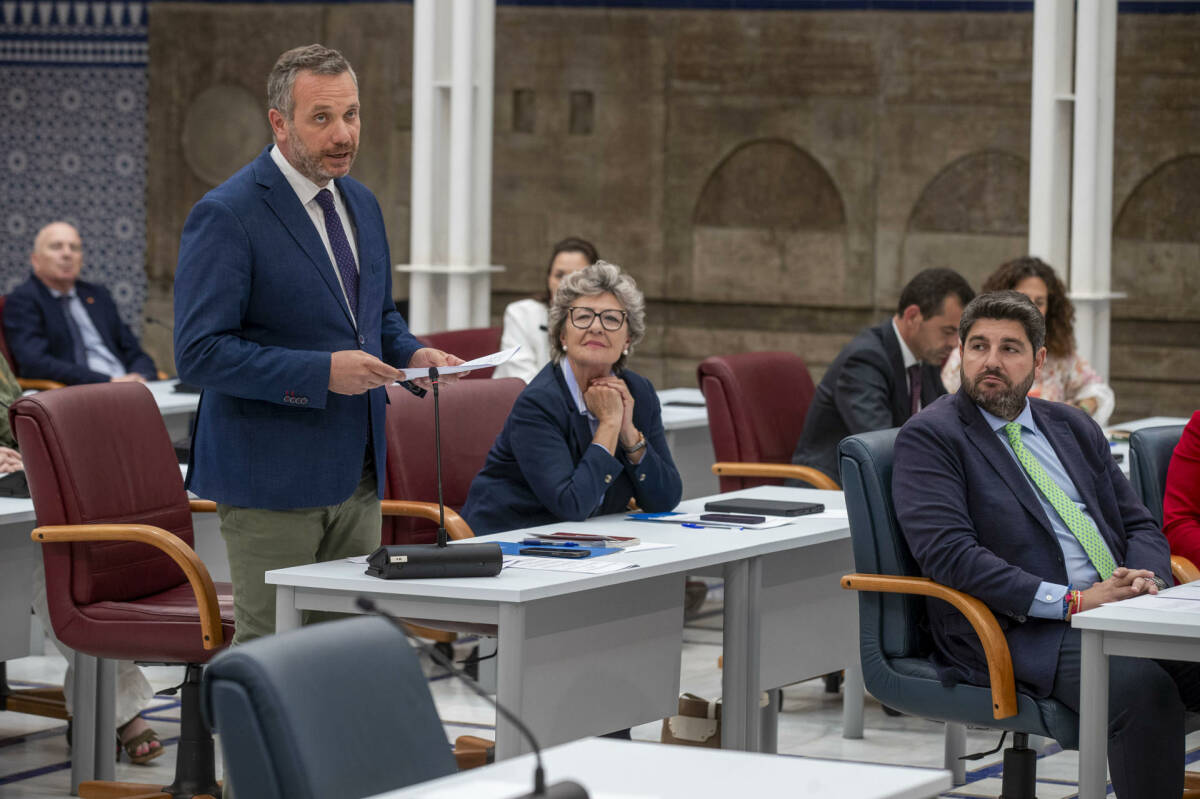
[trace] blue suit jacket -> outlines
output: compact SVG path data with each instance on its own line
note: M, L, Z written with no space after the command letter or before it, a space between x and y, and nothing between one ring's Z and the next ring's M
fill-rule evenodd
M625 511L632 496L644 511L671 511L680 501L682 489L680 477L669 452L661 420L661 408L650 381L626 369L621 373L634 399L634 423L647 439L646 453L637 465L631 464L620 450L615 458L599 446L592 446L592 435L587 418L578 412L557 364L551 363L542 369L519 396L479 475L473 481L462 513L477 535L492 533L567 520L578 521L594 516Z
M36 276L31 275L28 280L16 287L7 297L4 308L4 326L6 339L16 364L16 371L22 378L54 380L67 384L109 382L109 376L74 362L72 341L62 304ZM109 293L100 285L76 280L76 292L105 345L124 366L128 373L138 373L150 380L157 379L157 370L153 361L141 348L137 338L121 320L116 306Z
M391 263L381 211L372 193L352 178L337 179L356 231L360 272L357 331L320 235L290 185L270 157L269 150L196 203L184 227L175 282L175 355L180 378L203 387L193 439L189 488L202 497L238 506L283 509L337 504L350 496L359 482L368 443L373 444L376 475L385 475L385 388L350 397L329 392L331 352L359 348L395 366L405 366L420 345L397 312L391 297Z
M1067 622L1026 617L1040 581L1068 584L1063 555L1034 489L971 399L961 389L957 394L943 397L906 423L896 439L892 499L905 537L924 575L983 600L995 614L1008 640L1016 677L1024 690L1038 697L1047 696L1052 688L1061 641L1068 627ZM1166 539L1114 461L1103 432L1086 413L1065 404L1030 398L1033 416L1075 484L1118 565L1152 570L1159 576L1169 576L1169 550ZM988 685L987 667L979 641L963 616L942 601L927 600L929 620L944 678Z

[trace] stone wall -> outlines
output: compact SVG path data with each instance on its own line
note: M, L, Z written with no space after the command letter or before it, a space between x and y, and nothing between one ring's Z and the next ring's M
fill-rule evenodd
M1019 13L709 11L501 6L496 21L493 262L509 266L494 282L493 313L497 323L506 303L539 290L550 245L567 234L592 239L604 257L634 272L650 301L650 329L633 365L661 385L694 385L695 365L708 354L756 349L796 350L818 375L856 330L888 313L906 279L927 265L958 268L976 285L999 263L1026 250L1032 16ZM152 296L167 305L179 231L190 205L220 177L242 165L267 139L262 84L273 57L291 45L316 39L343 50L359 70L364 110L363 149L354 173L378 192L388 222L394 262L407 255L412 6L390 4L253 6L156 4L151 10L149 243ZM1114 287L1130 296L1114 306L1112 371L1118 418L1189 412L1200 404L1200 146L1200 15L1121 14L1119 22L1114 209ZM236 111L240 133L219 138L228 113L203 126L205 102Z

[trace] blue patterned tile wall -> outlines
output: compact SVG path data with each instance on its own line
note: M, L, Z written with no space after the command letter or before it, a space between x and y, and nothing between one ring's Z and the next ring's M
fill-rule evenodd
M142 305L146 295L145 252L145 209L147 62L146 2L0 0L0 179L0 292L7 293L30 273L29 256L35 231L50 221L65 219L80 229L84 247L83 278L107 286L127 323L140 333Z

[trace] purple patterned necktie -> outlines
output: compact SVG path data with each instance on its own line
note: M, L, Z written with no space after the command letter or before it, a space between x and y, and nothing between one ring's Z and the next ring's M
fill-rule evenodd
M914 416L920 411L921 391L921 369L920 364L915 364L907 368L910 387L910 416Z
M358 271L350 245L338 214L335 209L333 196L329 189L321 189L315 197L323 211L325 227L349 303L351 313L357 316L358 286Z

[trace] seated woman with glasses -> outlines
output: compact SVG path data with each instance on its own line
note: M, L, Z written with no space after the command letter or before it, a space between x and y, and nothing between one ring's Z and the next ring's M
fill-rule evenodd
M474 479L462 514L477 535L625 511L632 498L643 511L666 511L674 508L681 498L681 480L667 447L657 395L651 382L624 367L631 348L641 340L645 332L644 299L632 278L615 265L600 261L562 279L549 310L549 333L552 361L533 378L516 402L480 473Z

